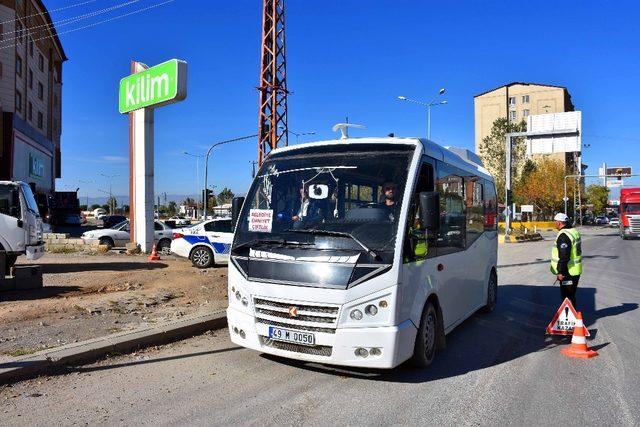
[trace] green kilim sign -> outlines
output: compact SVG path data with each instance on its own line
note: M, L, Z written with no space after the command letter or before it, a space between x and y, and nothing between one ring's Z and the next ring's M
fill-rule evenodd
M126 113L147 107L157 107L181 101L186 98L186 77L187 65L184 61L173 59L121 79L119 90L119 113Z

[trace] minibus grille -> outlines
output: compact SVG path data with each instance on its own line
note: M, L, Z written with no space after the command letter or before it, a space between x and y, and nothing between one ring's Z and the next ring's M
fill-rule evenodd
M331 328L327 328L317 327L302 325L295 325L295 329L300 331L315 332L335 334L335 329ZM284 328L290 328L294 325L273 321L257 318L256 323L272 326Z
M338 311L338 307L315 305L298 304L294 302L286 302L270 300L262 298L255 298L255 304L260 305L267 305L278 308L287 309L292 306L298 307L298 310L312 312L316 313L333 314L337 315Z
M265 337L260 337L261 343L263 346L286 351L313 355L326 357L330 357L332 354L332 347L328 346L307 346L290 343L275 341Z
M257 322L275 326L286 327L290 327L295 329L322 332L327 332L330 330L334 333L337 326L339 307L326 305L311 305L307 303L302 304L291 301L274 300L257 297L254 300L254 311Z

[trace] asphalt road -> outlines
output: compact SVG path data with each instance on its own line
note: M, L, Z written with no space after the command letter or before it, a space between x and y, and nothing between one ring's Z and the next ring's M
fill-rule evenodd
M0 391L3 425L104 424L222 425L227 424L292 425L371 424L486 425L640 425L640 309L640 241L622 241L613 230L604 228L584 231L585 270L578 292L578 305L593 336L590 345L601 353L597 358L588 360L567 359L559 351L569 340L545 336L543 331L560 302L559 290L547 268L551 241L500 246L499 303L493 314L476 314L447 336L447 347L428 370L416 370L403 366L393 371L347 370L274 358L234 346L228 339L226 330L137 354L121 356L91 365L74 368L62 375L23 382Z

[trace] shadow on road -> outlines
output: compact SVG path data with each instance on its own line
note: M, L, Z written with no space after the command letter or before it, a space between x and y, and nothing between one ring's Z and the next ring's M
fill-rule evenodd
M33 290L10 291L4 292L0 292L0 302L19 301L27 301L50 298L63 296L68 293L81 292L83 288L76 286L47 286L42 288Z
M571 336L545 336L545 329L561 303L559 286L509 285L500 285L499 290L499 301L493 313L487 314L476 313L447 335L447 348L439 353L434 362L428 369L416 369L405 364L393 370L388 371L335 367L313 364L265 355L263 357L300 368L320 372L381 381L417 383L463 375L470 372L492 367L537 352L549 350L570 343ZM617 306L596 310L595 305L596 288L578 288L577 299L578 309L583 312L584 322L587 329L599 319L617 315L639 308L637 303L624 303ZM598 348L602 348L609 343L599 344ZM595 337L595 330L591 337Z
M550 263L550 259L545 259L537 258L536 260L529 262L506 264L498 265L498 268L506 268L523 266L530 265ZM585 255L581 258L592 259L597 259L595 258L604 259L610 259L610 260L620 258L616 255L601 255L595 254L597 255Z
M44 274L50 274L67 273L93 271L120 271L143 270L154 270L168 267L168 265L163 263L153 262L114 262L112 263L75 263L53 264L41 264Z
M195 353L183 354L165 357L131 361L122 363L98 366L93 366L87 367L83 366L69 367L66 369L70 372L82 372L80 373L99 371L108 370L154 363L158 363L189 358L210 355L243 349L241 348L243 347L235 346L215 350L205 351Z

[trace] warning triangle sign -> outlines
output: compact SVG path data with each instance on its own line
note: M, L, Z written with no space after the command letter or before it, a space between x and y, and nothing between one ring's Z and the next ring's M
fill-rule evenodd
M576 322L577 313L575 309L568 298L565 298L561 305L546 329L546 334L567 335L572 335ZM590 336L589 330L585 327L585 336Z

